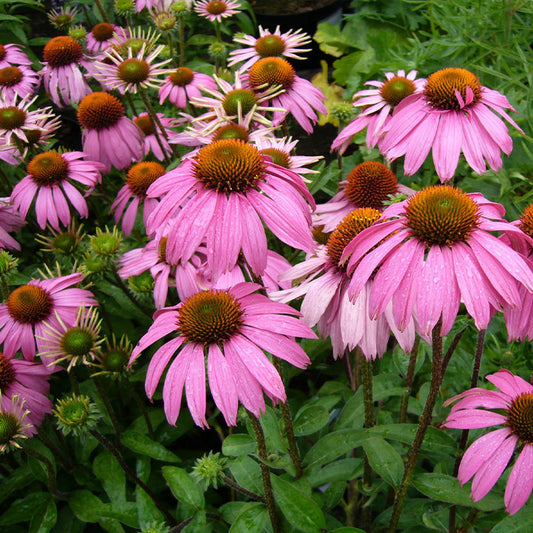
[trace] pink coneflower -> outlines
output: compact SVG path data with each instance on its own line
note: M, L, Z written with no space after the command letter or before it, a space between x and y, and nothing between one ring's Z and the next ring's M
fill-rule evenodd
M147 396L152 398L162 374L172 357L178 352L168 369L163 389L163 398L165 413L170 424L175 424L181 407L182 390L185 385L187 401L194 422L201 427L208 427L205 415L206 405L205 368L214 402L222 413L228 425L235 425L239 401L257 417L265 410L263 391L275 402L287 400L282 380L263 350L300 368L304 368L311 362L304 351L295 341L295 337L316 338L311 329L297 317L299 313L287 305L273 302L263 295L255 293L261 285L249 283L241 283L228 290L209 290L198 293L176 306L159 310L154 316L154 323L135 348L130 359L130 364L149 346L171 332L176 335L153 354L148 368L145 385Z
M459 482L463 485L473 477L471 497L475 503L484 498L502 475L512 457L516 447L522 448L508 478L504 499L506 510L511 515L519 511L527 502L533 489L533 478L531 474L533 465L533 428L531 417L533 410L533 386L504 368L494 374L487 376L487 380L497 387L498 391L475 388L466 391L447 401L447 405L458 400L442 427L461 429L476 429L497 426L504 426L481 437L471 444L462 458L458 474ZM493 409L499 412L494 412L487 409Z
M377 88L361 90L353 95L354 107L361 107L362 111L342 130L332 143L332 150L339 150L340 155L345 151L355 135L367 127L366 143L368 147L375 147L384 132L383 127L389 120L396 106L405 98L410 95L420 93L423 89L426 79L416 79L417 71L413 70L406 74L404 70L399 70L396 74L387 71L385 82L373 80L364 83Z
M20 244L12 237L7 233L17 231L24 225L24 221L15 211L10 201L10 198L0 198L0 248L6 248L20 250Z
M323 231L328 232L332 231L341 220L354 209L368 207L382 211L385 206L384 202L397 193L412 194L413 190L398 183L395 175L388 167L376 161L368 161L356 165L348 174L345 180L340 182L337 194L326 203L317 205L316 214L314 218L314 225L323 227Z
M167 80L159 90L159 103L161 104L167 99L176 106L181 109L185 109L190 99L200 97L204 88L213 91L217 90L217 84L211 76L202 73L196 72L187 67L180 67L169 73Z
M272 104L277 107L281 107L285 111L278 111L274 113L273 125L277 126L282 123L288 113L292 114L301 127L309 134L313 132L313 126L318 120L317 112L327 115L327 110L324 104L326 98L320 89L307 80L296 75L295 71L289 62L279 57L270 57L257 60L249 70L248 77L250 85L254 90L263 90L280 86L285 90L280 94L272 98Z
M225 18L235 15L241 11L241 6L239 1L235 0L196 0L194 7L195 11L200 15L206 18L212 22L216 21L221 22Z
M80 124L84 128L82 134L83 150L89 158L104 163L104 173L109 173L112 165L120 171L144 157L144 141L142 131L129 119L125 115L124 107L118 99L110 94L103 92L94 92L83 99L78 108L77 114Z
M115 200L111 206L110 212L115 211L114 216L117 225L122 218L122 231L127 237L131 232L136 218L139 205L143 204L143 218L145 226L148 217L158 203L156 199L146 197L146 193L150 185L167 172L166 169L160 164L156 162L141 162L132 166L127 173L126 179L126 183L119 191Z
M148 10L159 9L169 9L172 4L176 0L136 0L136 9L139 13L145 6ZM188 8L193 0L184 0Z
M90 306L98 304L90 291L71 286L80 283L83 279L83 275L79 273L75 273L65 276L42 280L32 280L27 284L19 287L10 293L6 303L0 306L0 343L4 342L4 354L11 358L19 348L26 359L33 359L36 351L35 344L40 348L42 342L34 337L42 335L43 322L47 321L51 325L57 326L58 322L55 313L66 323L73 324L76 319L77 309L82 305Z
M12 191L11 200L14 207L24 220L35 197L34 207L39 226L44 229L47 223L54 229L58 231L60 222L65 226L71 222L71 207L78 212L82 218L88 218L88 209L86 201L76 186L82 185L86 197L92 192L96 184L101 182L100 171L105 167L101 162L86 160L86 154L82 152L68 152L60 153L53 151L48 151L35 156L27 165L28 175L19 182Z
M92 54L97 54L109 47L117 42L117 38L115 34L119 34L126 39L129 35L128 31L116 25L107 22L103 22L95 25L87 35L86 47L88 52Z
M436 72L428 78L423 91L404 99L387 126L387 131L380 148L388 160L392 160L405 155L404 172L409 175L415 173L423 163L431 150L436 171L441 181L445 182L452 178L456 169L461 151L470 166L480 175L486 171L485 159L494 172L502 168L501 150L508 156L512 150L512 141L504 121L491 111L496 112L521 132L517 124L511 119L506 110L515 111L504 95L481 85L477 77L467 70L459 68L447 68Z
M12 397L16 395L25 400L25 408L29 410L26 420L34 426L39 426L42 422L46 413L52 413L52 404L48 397L50 372L42 363L7 357L5 353L0 353L0 381L1 403L2 409L7 409ZM32 428L29 434L36 434L36 429Z
M21 45L15 44L0 44L0 68L3 68L11 66L17 66L22 65L28 67L32 64L26 53L21 50Z
M15 138L21 141L25 144L28 144L34 135L35 130L41 131L45 129L43 122L51 118L53 114L50 107L30 111L29 108L33 103L37 97L33 97L27 96L19 100L16 94L11 96L0 97L0 147L12 149L17 144Z
M253 146L239 140L229 139L216 141L200 149L192 159L187 159L152 185L148 191L148 197L161 197L161 201L148 219L147 228L149 232L155 232L169 222L167 250L170 260L176 262L189 260L202 243L207 246L208 262L215 277L233 268L241 252L255 274L259 275L265 270L267 255L267 243L263 223L281 240L290 246L308 251L315 247L310 230L311 213L310 204L314 209L314 201L301 177L297 174L272 163Z
M378 317L392 300L395 321L399 329L403 330L411 316L415 317L418 331L423 335L429 335L438 321L442 320L441 334L446 335L452 327L462 301L478 329L486 329L493 313L502 308L520 305L519 287L523 285L533 292L533 271L522 256L489 232L496 231L525 238L520 230L503 219L504 210L501 205L489 202L479 193L467 194L452 186L433 186L422 190L407 200L390 206L383 213L383 221L361 232L345 249L346 256L350 255L347 272L352 276L349 290L350 298L355 299L370 278L374 280L370 297L370 317Z
M133 117L133 122L141 129L144 134L144 151L146 156L151 151L156 158L160 161L164 161L166 157L172 154L172 150L167 139L174 133L169 128L174 125L175 119L167 118L161 113L157 113L157 117L165 132L165 136L158 128L160 127L155 124L150 116L146 113L142 113L137 117ZM159 139L156 136L156 127Z
M11 98L17 95L22 98L26 96L32 96L38 88L40 82L39 75L30 68L22 66L9 66L0 68L0 96L3 98Z
M292 140L292 138L276 138L269 135L261 135L250 141L264 154L270 156L275 164L291 170L301 175L319 172L308 168L305 165L311 165L322 159L322 156L307 156L291 155L299 140Z
M249 35L242 37L235 37L233 41L248 46L231 52L228 62L228 66L232 66L243 61L246 61L239 69L241 72L246 70L254 64L257 60L267 57L287 57L293 59L306 59L297 54L304 52L309 52L312 48L301 48L311 42L311 37L301 30L293 31L292 29L282 34L278 25L273 33L259 26L259 39Z
M60 36L51 39L45 46L43 53L44 62L41 72L44 88L54 103L59 107L67 106L78 103L92 91L79 67L87 68L88 60L85 56L81 44L73 38L66 36Z
M331 337L334 358L343 356L347 349L352 350L359 346L363 355L369 360L381 357L386 350L388 341L392 330L402 348L410 352L415 338L414 324L412 319L403 332L399 331L394 322L390 302L384 314L374 319L369 318L369 298L373 281L369 280L353 302L348 299L348 288L350 279L346 272L346 262L340 259L347 244L359 233L380 219L381 213L373 208L361 208L351 212L340 222L328 238L326 245L319 245L315 253L307 257L305 261L293 267L280 276L282 280L297 283L293 288L269 294L275 300L285 303L303 295L301 310L304 321L311 326L318 324L318 330L321 338Z
M153 62L165 47L160 45L148 51L145 45L136 53L129 47L126 59L116 47L106 49L101 59L94 62L91 68L92 77L105 83L106 88L116 90L122 94L133 93L149 87L158 89L164 82L163 77L169 74L169 69L161 68L170 62L171 58L155 63Z
M234 85L229 83L221 78L213 76L220 90L203 89L208 96L193 97L189 103L195 106L208 108L210 110L194 120L198 122L202 121L206 124L204 135L209 135L217 128L229 122L236 122L247 129L251 127L260 125L268 127L273 123L264 115L268 112L281 112L285 110L269 105L269 101L279 95L282 90L277 86L256 92L250 88L244 87L241 77L236 72Z

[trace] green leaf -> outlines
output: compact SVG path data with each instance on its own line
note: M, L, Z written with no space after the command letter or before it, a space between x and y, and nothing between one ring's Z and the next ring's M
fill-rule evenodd
M531 504L524 507L514 515L508 516L492 528L491 533L531 533L533 530L533 508Z
M367 431L362 429L344 429L327 434L323 437L309 450L304 459L304 465L309 465L317 463L322 464L329 462L341 456L355 448L361 445L363 441L368 435Z
M279 423L279 419L275 410L270 407L267 407L265 412L259 419L264 432L267 449L269 453L274 452L288 452L287 447L282 438Z
M82 490L78 490L71 493L68 498L68 502L71 509L78 519L84 522L97 522L102 515L103 508L104 506L100 499L91 492L84 489Z
M356 458L348 458L336 461L308 474L307 478L311 486L314 487L338 481L346 481L362 476L362 468L363 460Z
M290 483L277 476L272 475L271 478L274 497L283 514L290 524L296 528L306 533L320 533L321 529L326 529L326 524L325 517L317 503L304 493L297 489Z
M264 495L264 489L263 485L260 465L254 460L248 456L242 456L228 462L228 466L237 483L243 487L261 496Z
M0 515L0 525L4 526L26 522L30 520L35 509L41 506L50 499L50 495L45 492L31 492L23 498L15 500L7 510Z
M180 468L171 466L164 466L162 469L162 473L172 492L179 502L183 502L199 510L205 508L205 501L203 492L190 475L184 470Z
M151 522L164 520L164 516L152 500L141 487L136 486L135 494L138 519L141 528L145 527ZM137 459L137 476L145 483L147 483L149 479L151 470L151 458L144 456L139 456Z
M162 461L174 463L181 461L174 453L166 449L163 445L158 442L154 441L144 434L128 431L123 434L121 440L122 444L134 452L143 455Z
M256 443L252 436L248 434L233 434L225 438L222 447L222 453L227 456L236 456L247 455L256 451Z
M404 471L404 467L402 459L399 453L386 441L382 438L378 437L370 437L362 443L371 467L384 481L396 488L400 485Z
M427 431L422 446L422 450L434 453L435 452L447 454L455 454L457 447L456 441L448 434L437 428L430 426ZM390 440L396 440L411 445L417 432L418 424L389 424L381 426L375 426L369 429L370 433L381 436Z
M490 494L477 503L473 502L470 497L470 488L465 486L461 487L458 481L455 477L443 474L431 473L424 473L417 476L413 482L413 486L423 494L432 499L462 506L473 507L482 511L490 511L499 509L503 507L503 501L500 497Z
M331 533L365 533L364 531L358 528L352 527L342 527L331 531Z
M259 502L251 502L245 504L239 515L237 516L228 533L268 533L271 531L268 510L264 504Z
M32 510L32 516L29 531L29 533L48 533L56 525L57 519L57 510L55 501L51 496L47 501L43 502L40 506Z
M25 487L34 481L34 476L29 465L23 465L9 474L9 483L6 482L0 483L0 503L9 497L12 493Z
M119 508L122 503L126 502L126 484L125 473L111 453L106 450L97 456L93 463L93 471L97 478L101 481L105 491L114 505Z
M296 415L293 422L295 435L300 436L311 435L328 424L329 420L329 412L323 405L308 405L301 408Z

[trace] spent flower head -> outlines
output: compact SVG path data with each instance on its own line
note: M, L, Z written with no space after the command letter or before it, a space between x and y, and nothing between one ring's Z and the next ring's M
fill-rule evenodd
M210 486L216 489L223 476L227 461L219 452L215 453L211 451L209 453L204 455L196 460L191 475L199 484L203 485L204 491Z
M85 395L77 395L73 393L57 401L53 410L57 426L65 436L71 433L77 436L83 435L88 431L96 427L100 416L97 406Z
M118 342L114 334L111 338L105 337L105 346L96 355L92 365L100 369L93 376L104 374L114 376L118 376L126 374L128 370L127 367L133 349L130 341L126 335L122 335Z

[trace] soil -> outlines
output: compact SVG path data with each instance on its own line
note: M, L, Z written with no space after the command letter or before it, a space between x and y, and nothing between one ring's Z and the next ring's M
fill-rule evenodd
M313 11L338 3L338 0L294 0L290 1L284 0L251 0L252 9L258 14L265 15L290 15L306 13L312 11Z

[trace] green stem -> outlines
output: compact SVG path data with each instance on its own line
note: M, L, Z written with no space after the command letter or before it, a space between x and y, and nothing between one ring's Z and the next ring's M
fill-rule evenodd
M399 423L405 423L407 418L407 413L409 398L411 394L418 352L420 341L420 337L416 336L410 355L407 372L405 380L405 385L407 389L406 393L402 396L399 415Z
M429 393L426 402L413 443L409 451L402 481L395 498L394 507L388 532L393 533L396 531L405 500L415 467L417 458L419 453L426 433L431 421L433 411L443 378L442 367L442 346L441 327L442 323L440 319L432 331L432 346L433 350L432 371Z
M470 388L476 388L479 377L479 373L485 338L486 330L479 330L478 335L475 357L471 379ZM454 466L453 475L455 477L457 476L462 456L466 447L468 439L469 430L467 429L462 430L459 445L460 453L457 455ZM449 517L449 533L455 533L456 529L456 506L454 505L450 508Z
M30 447L24 444L23 449L26 454L33 457L43 463L46 469L47 473L47 483L49 492L55 497L61 499L65 499L65 495L57 490L56 485L56 481L54 468L50 460L44 455Z
M170 523L174 526L178 524L177 520L172 515L168 510L159 500L152 491L129 467L125 462L117 448L103 435L95 429L90 429L89 432L109 451L110 451L126 474L133 482L143 490L153 501L156 506L165 516Z
M273 533L282 533L279 522L279 519L276 512L272 487L269 468L263 461L267 460L267 451L265 438L263 430L259 421L251 412L247 411L248 416L254 431L258 448L258 455L261 460L260 464L265 495L265 499L272 527Z
M96 3L97 8L101 15L103 19L103 22L109 22L109 18L104 9L100 1L101 0L95 0L95 5Z
M364 428L370 428L374 426L374 412L373 389L373 369L372 362L367 360L358 348L357 351L358 355L361 359L361 378L363 390L364 418ZM372 485L372 470L368 458L365 453L364 461L363 480L363 486L366 491L370 489ZM361 519L363 530L369 530L371 525L371 507L363 505L363 510Z
M179 46L179 67L182 67L184 63L185 45L185 24L184 17L180 17L178 30L179 34L179 42L178 40Z
M303 469L300 457L299 450L297 446L293 423L290 411L286 402L280 402L279 406L282 416L289 447L289 451L292 462L295 468L297 479L303 476ZM281 360L277 357L273 357L275 367L283 380L282 365Z
M121 432L117 418L109 400L109 398L104 389L101 381L98 376L92 376L95 385L98 393L105 407L111 421L115 434L115 441L117 446L120 446L121 436Z
M266 499L246 489L226 476L224 474L221 478L223 482L231 488L245 495L251 499L256 501L261 502L266 504Z

